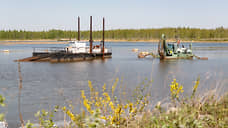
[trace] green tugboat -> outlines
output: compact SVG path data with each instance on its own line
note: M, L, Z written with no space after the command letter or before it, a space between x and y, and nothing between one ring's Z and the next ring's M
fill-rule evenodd
M192 52L192 44L189 45L189 48L185 47L182 43L182 46L180 46L180 41L178 40L174 43L166 43L166 38L164 34L162 34L162 36L161 40L158 44L158 53L160 57L161 60L166 59L193 59L194 55Z
M206 57L199 57L193 54L192 51L192 44L190 43L188 48L183 45L184 44L180 45L180 40L178 39L176 39L176 42L172 43L168 43L166 42L166 38L164 34L162 34L162 37L158 44L158 52L157 54L148 52L142 52L138 53L138 58L143 58L147 56L153 56L155 58L160 58L160 60L178 59L193 59L195 57L196 59L207 60L209 59Z

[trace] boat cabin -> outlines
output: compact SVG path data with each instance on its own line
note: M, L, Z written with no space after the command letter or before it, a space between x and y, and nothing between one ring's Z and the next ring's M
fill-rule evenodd
M75 53L88 53L89 51L88 52L89 47L86 46L86 42L76 41L70 41L68 46L64 49L66 49L66 52Z

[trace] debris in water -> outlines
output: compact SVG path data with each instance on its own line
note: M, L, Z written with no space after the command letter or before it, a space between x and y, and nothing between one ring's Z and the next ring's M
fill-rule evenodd
M1 52L10 52L10 50L4 50Z
M132 49L133 52L138 52L140 50L137 48Z

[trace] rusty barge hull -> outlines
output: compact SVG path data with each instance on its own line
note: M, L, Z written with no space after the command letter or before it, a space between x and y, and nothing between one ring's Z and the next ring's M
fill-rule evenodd
M181 59L193 59L194 56L190 56L182 57L167 57L167 56L162 59L166 60L170 60ZM160 59L161 59L161 58L160 57Z
M60 53L50 53L44 52L38 53L34 52L32 57L30 57L18 60L16 61L23 62L54 62L52 63L59 62L72 62L81 61L90 60L99 59L110 58L112 57L112 53L104 53L104 56L103 53Z

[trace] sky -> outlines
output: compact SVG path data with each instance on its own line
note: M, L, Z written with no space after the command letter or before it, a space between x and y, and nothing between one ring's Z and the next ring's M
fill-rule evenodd
M68 30L77 30L77 16L80 16L81 20L81 30L89 30L89 16L93 16L93 30L102 30L102 18L105 17L106 25L106 29L141 29L152 28L175 27L205 28L209 29L223 26L224 28L228 28L228 0L0 0L0 30L8 30L10 29L23 30L40 31L53 29Z

